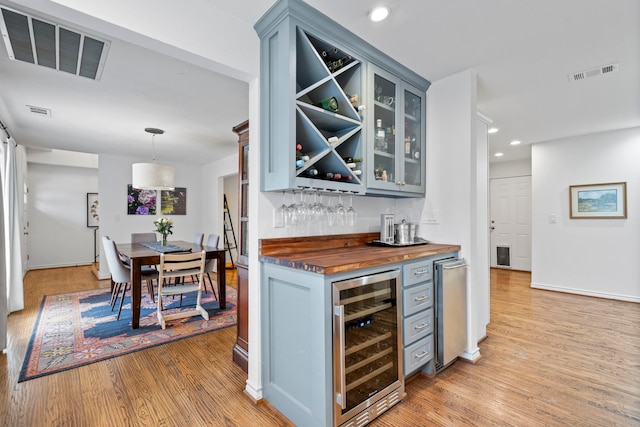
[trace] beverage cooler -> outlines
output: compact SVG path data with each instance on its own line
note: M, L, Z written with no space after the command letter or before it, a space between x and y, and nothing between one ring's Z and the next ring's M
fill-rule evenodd
M400 401L404 394L404 381L402 373L401 340L401 299L398 299L400 282L400 270L389 271L333 283L333 318L334 414L334 426L362 426Z

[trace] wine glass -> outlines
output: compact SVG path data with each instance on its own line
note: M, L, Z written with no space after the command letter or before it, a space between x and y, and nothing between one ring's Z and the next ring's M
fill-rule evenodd
M297 225L298 223L298 216L296 208L295 199L295 190L292 195L292 203L286 207L285 225Z
M335 213L336 217L336 223L340 226L345 225L346 213L346 209L342 203L342 193L338 193L338 203L334 208Z
M310 211L309 206L305 201L304 197L304 187L300 193L300 202L295 206L298 217L298 223L303 223L309 219L309 215Z
M285 223L285 219L287 207L285 203L285 193L283 190L283 196L282 205L277 208L273 210L273 228L280 228L284 227Z
M352 203L353 195L350 195L349 207L346 212L346 219L347 225L351 226L355 226L357 217L357 211L353 208Z

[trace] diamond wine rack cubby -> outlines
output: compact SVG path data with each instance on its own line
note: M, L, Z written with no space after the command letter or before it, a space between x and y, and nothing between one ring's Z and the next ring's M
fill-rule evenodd
M296 53L297 57L296 70L296 130L295 137L296 159L296 176L299 186L359 192L363 192L361 166L363 156L362 149L362 117L363 107L359 110L363 85L361 63L356 57L310 35L298 27L296 37Z

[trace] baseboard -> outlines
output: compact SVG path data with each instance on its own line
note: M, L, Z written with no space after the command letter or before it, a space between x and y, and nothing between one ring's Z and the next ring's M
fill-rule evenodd
M47 269L56 268L78 267L85 266L89 266L93 264L92 262L89 262L85 263L73 263L67 264L45 265L35 265L37 266L30 265L28 269L31 270Z
M462 353L459 357L460 360L474 364L481 358L480 350L481 349L477 348L474 351L470 352L466 351Z
M262 401L263 399L262 391L263 390L254 388L248 381L245 384L244 394L248 396L254 403L258 403Z
M544 290L560 292L573 294L593 297L639 303L640 301L640 297L607 293L604 292L592 291L582 289L570 288L558 286L549 285L531 282L530 288Z

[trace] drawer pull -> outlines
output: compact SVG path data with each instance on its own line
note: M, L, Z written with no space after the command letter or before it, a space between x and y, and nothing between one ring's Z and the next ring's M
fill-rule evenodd
M414 326L414 329L419 330L421 330L427 327L428 325L428 323L424 322L420 325L418 325Z
M416 297L415 296L414 301L419 302L426 300L429 298L427 295L422 295L424 296Z
M421 269L423 270L418 270L414 271L414 276L421 276L430 272L429 271L428 269Z
M416 354L415 357L416 359L420 359L423 358L429 354L429 352L428 351L424 351L420 354Z

